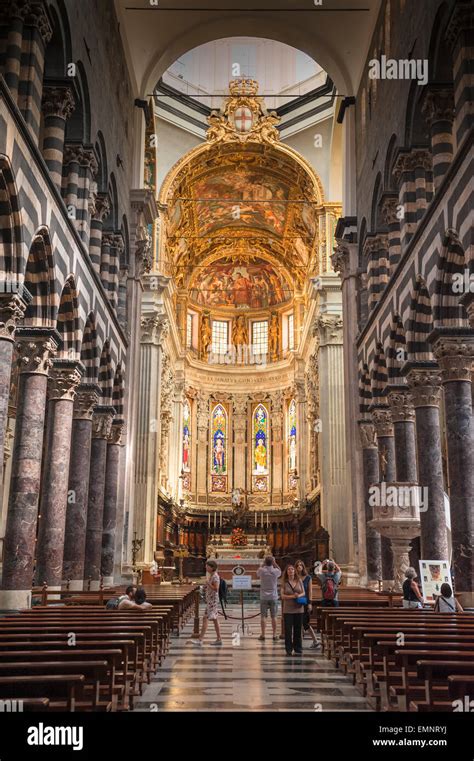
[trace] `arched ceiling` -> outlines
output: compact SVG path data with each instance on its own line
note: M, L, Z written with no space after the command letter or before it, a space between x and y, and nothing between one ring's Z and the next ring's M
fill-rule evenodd
M318 213L324 201L321 183L306 161L291 148L279 142L278 132L275 128L277 117L265 111L264 104L255 94L256 84L250 80L236 80L231 83L233 90L220 112L211 114L207 143L192 150L177 163L166 177L160 192L160 206L164 213L162 224L163 248L178 287L190 288L196 279L196 271L218 260L238 260L242 266L245 259L255 269L251 262L265 261L273 272L283 268L296 288L300 288L313 267L317 245ZM286 300L269 294L270 301L282 303ZM244 83L242 92L238 92L239 81Z
M141 0L114 0L136 95L144 99L151 94L156 83L170 65L185 52L209 41L230 36L254 36L277 40L305 52L325 69L335 84L340 94L350 96L356 94L381 0L331 0L330 8L324 3L317 7L309 0L259 0L257 11L254 0L208 0L184 0L182 10L162 1L156 6ZM205 4L206 10L200 10Z

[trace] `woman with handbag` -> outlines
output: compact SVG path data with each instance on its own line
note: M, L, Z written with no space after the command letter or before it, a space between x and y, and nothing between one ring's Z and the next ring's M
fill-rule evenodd
M310 618L312 610L312 577L308 572L302 559L298 559L295 563L295 568L297 573L300 577L304 587L304 593L307 599L307 603L304 607L303 614L303 629L305 633L308 632L312 640L311 648L316 649L320 647L320 644L312 627L310 622Z
M307 599L304 593L304 586L293 565L288 565L283 572L281 590L284 623L285 639L285 648L287 656L292 656L293 650L295 654L302 654L302 632L304 605L307 604Z

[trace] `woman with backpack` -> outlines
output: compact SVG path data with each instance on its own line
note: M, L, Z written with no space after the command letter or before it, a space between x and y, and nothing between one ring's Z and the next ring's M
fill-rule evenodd
M208 574L205 587L205 599L206 605L203 619L201 632L198 638L191 639L191 643L201 646L207 630L209 620L213 622L216 634L216 641L209 644L216 646L222 646L222 641L218 619L219 609L219 596L220 578L217 572L217 563L213 560L206 561L206 570Z
M302 632L304 605L307 601L305 595L304 586L293 565L288 565L284 570L282 577L281 591L284 625L286 655L291 656L294 650L294 654L302 654L303 650L302 645Z
M305 595L307 599L307 603L304 607L303 618L303 628L304 632L309 632L312 640L311 648L315 649L320 647L320 643L318 641L315 633L310 623L310 616L312 609L312 577L308 572L304 563L300 558L295 564L295 568L303 583Z
M437 597L434 608L434 612L439 613L452 613L457 612L461 613L464 612L462 607L458 601L454 596L451 586L447 583L443 583L440 589L441 595Z
M339 607L338 590L342 575L341 569L334 560L327 559L323 564L321 568L321 572L316 575L321 584L322 590L322 607Z

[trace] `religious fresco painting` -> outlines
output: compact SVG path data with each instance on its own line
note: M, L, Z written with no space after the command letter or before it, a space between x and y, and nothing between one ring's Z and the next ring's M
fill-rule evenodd
M254 491L264 492L268 491L269 455L269 448L268 413L266 408L263 404L259 404L255 409L253 416L253 463L252 467L253 479L253 487Z
M228 419L226 410L222 404L217 404L212 411L211 428L212 437L211 444L211 491L216 492L227 492L227 425Z
M292 296L289 286L270 263L258 257L247 258L227 256L202 269L198 275L190 294L191 299L196 303L205 307L222 307L229 306L239 309L254 308L259 309L271 307L284 303L290 300Z
M246 168L233 166L225 173L214 174L195 183L193 193L196 200L196 221L202 233L206 234L221 226L236 227L256 227L265 229L272 233L279 235L283 234L286 220L289 194L288 185L266 173L250 171Z

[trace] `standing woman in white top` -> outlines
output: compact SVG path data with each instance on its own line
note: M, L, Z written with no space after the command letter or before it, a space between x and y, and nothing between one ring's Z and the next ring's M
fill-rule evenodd
M205 599L206 605L202 623L201 633L198 638L192 638L191 642L196 645L202 645L207 629L209 620L213 622L216 634L216 641L209 643L214 646L222 646L222 641L218 619L219 609L219 596L220 578L217 572L217 563L213 560L208 560L206 564L206 570L208 575L205 587Z
M433 612L442 613L464 612L462 607L458 601L454 596L451 586L447 583L443 583L441 586L441 595L437 597Z

